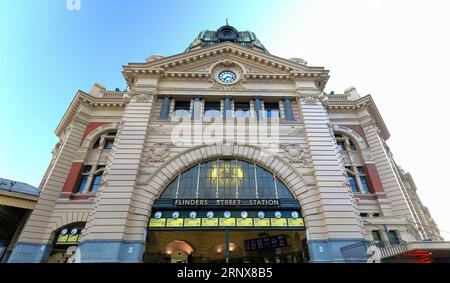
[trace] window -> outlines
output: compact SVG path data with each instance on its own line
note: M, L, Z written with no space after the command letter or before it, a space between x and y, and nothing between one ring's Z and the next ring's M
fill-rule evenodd
M204 117L212 117L216 118L220 117L220 103L218 102L205 102L204 111Z
M390 244L392 245L396 245L400 243L400 241L398 237L397 232L393 230L391 230L387 232L388 237L389 241Z
M264 103L264 107L265 111L266 119L277 118L279 118L279 104L277 103Z
M337 141L338 150L341 152L345 150L345 145L344 141L340 140L342 141Z
M175 101L174 116L179 117L183 117L190 116L189 109L190 111L190 102L179 101Z
M376 230L372 230L372 234L373 240L375 244L376 245L380 247L383 245L381 236L380 231Z
M233 199L237 198L244 199L291 199L293 197L288 188L272 173L260 167L253 163L234 159L219 159L201 163L193 167L182 173L168 185L162 194L162 198L176 198L193 199L197 198L204 199Z
M368 185L366 179L363 168L359 166L357 167L346 166L346 170L348 177L349 182L352 189L352 192L357 193L367 193L367 194L371 193Z
M98 165L94 171L92 165L85 165L82 173L82 177L79 185L76 191L78 193L82 193L86 192L86 188L89 187L89 192L97 192L100 184L101 179L105 166L103 165Z
M105 144L104 149L112 149L114 141L115 140L108 140L104 142L106 143Z
M92 180L91 186L89 190L90 192L95 193L98 191L103 173L105 165L99 165L94 173L93 178L93 182Z
M85 165L83 169L82 177L79 185L76 191L78 193L80 193L84 191L84 187L85 188L89 178L89 174L92 168L92 166L90 165Z
M250 108L248 103L235 103L234 108L235 112L234 114L236 118L248 118L249 116L249 112Z
M347 136L339 135L340 134L335 134L336 141L342 152L346 150L349 151L356 151L357 149L352 140Z
M98 138L96 142L94 144L92 148L95 149L99 149L101 145L102 143L103 145L103 149L112 149L114 142L116 134L116 132L112 132L105 134Z

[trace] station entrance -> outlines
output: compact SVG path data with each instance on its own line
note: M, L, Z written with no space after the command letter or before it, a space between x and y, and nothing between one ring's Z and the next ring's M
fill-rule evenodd
M187 262L198 262L202 263L223 262L275 263L280 262L308 262L305 227L300 205L288 188L275 174L251 162L234 159L219 159L206 161L196 165L178 175L163 191L159 198L153 204L146 239L146 246L143 258L143 262Z
M159 263L222 263L226 262L233 263L297 263L308 262L308 253L306 245L306 238L305 231L295 230L250 230L246 231L238 230L229 231L228 253L226 247L226 231L199 231L152 231L148 233L146 249L144 255L144 262Z

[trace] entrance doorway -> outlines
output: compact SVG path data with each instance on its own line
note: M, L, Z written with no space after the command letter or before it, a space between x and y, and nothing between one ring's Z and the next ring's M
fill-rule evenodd
M204 231L206 230L186 231L178 231L162 230L160 231L149 231L143 261L150 263L186 263L190 262L197 263L219 263L226 262L227 255L226 246L226 234L224 230ZM306 235L304 230L230 230L229 236L228 263L294 263L309 262L308 253L306 243Z

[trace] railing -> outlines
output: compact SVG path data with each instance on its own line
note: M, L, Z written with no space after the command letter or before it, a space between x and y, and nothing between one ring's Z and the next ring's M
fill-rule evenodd
M416 262L416 257L407 255L408 249L407 242L392 243L383 241L361 241L361 242L343 247L341 248L341 252L346 262L355 262L378 263L401 263Z
M106 91L108 92L104 92L103 95L104 98L122 98L125 93L126 93L128 92L120 91Z
M326 95L327 98L328 96L329 101L347 101L349 100L347 95L344 95L334 94L332 95Z

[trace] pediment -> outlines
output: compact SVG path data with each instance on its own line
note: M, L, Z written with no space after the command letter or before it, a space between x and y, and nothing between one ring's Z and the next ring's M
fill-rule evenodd
M244 73L249 74L289 74L288 70L279 69L249 61L239 57L231 55L223 55L210 58L194 63L192 63L167 69L168 72L189 72L210 73L214 67L221 62L230 61L240 65Z
M178 75L193 77L204 77L208 75L217 63L225 61L230 61L241 66L245 75L256 77L270 76L275 77L305 76L312 77L321 77L327 81L329 72L322 67L313 67L304 65L282 58L273 55L260 52L229 42L224 42L216 45L168 57L160 57L147 63L131 63L124 67L124 74L127 81L135 74Z

